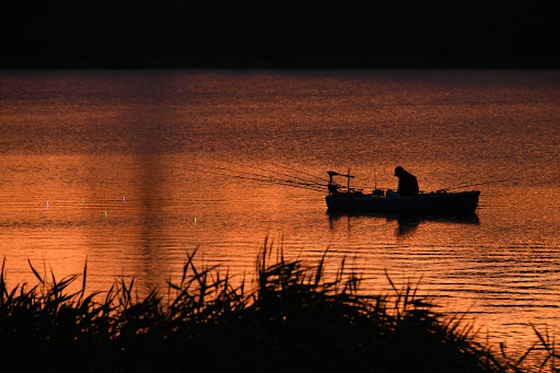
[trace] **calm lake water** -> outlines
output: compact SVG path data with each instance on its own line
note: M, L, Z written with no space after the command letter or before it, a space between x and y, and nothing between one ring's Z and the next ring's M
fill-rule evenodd
M405 71L198 71L0 71L0 254L5 260L5 275L10 287L23 282L36 283L27 260L41 273L54 273L58 279L82 272L87 260L89 290L107 290L117 278L135 279L138 292L165 287L166 280L179 280L186 257L198 248L195 262L202 266L218 265L234 279L253 280L256 258L267 237L289 257L315 264L327 249L327 275L337 271L342 259L364 277L362 289L374 295L391 291L385 270L398 286L419 284L420 293L434 296L447 312L471 311L482 336L494 343L505 342L509 352L522 351L536 340L529 322L559 338L558 319L560 312L560 71ZM330 217L326 214L325 191L292 187L278 180L306 181L326 186L328 169L355 174L353 185L366 188L396 188L393 168L400 164L417 176L421 190L428 191L459 185L482 191L476 219L461 221L432 219L409 222L377 216Z

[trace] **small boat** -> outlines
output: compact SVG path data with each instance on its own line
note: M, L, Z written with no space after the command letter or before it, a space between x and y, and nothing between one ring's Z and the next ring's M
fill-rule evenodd
M480 191L475 190L458 192L449 192L445 190L440 190L433 192L421 192L414 196L403 196L394 192L375 188L370 194L350 187L350 180L355 176L348 174L343 174L333 171L328 171L329 177L328 189L329 193L326 197L327 213L386 213L392 214L406 212L420 214L473 214L477 208ZM335 176L347 178L347 186L342 186L334 181Z

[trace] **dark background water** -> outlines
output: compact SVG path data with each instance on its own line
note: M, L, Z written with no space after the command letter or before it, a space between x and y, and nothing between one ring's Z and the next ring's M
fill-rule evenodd
M145 67L298 67L420 67L497 67L558 67L560 59L558 48L551 47L550 41L559 38L555 5L552 1L506 2L499 0L472 1L458 4L442 0L423 2L404 0L324 4L312 2L280 2L273 4L254 2L231 2L220 0L197 2L164 1L157 4L116 4L112 2L86 0L78 3L63 2L36 4L13 2L7 5L4 19L0 24L2 57L0 67L96 67L100 68Z
M81 273L87 260L89 290L108 289L116 278L136 278L139 292L164 287L166 280L179 278L187 256L196 249L199 265L218 265L236 279L253 279L256 256L267 237L283 248L287 256L315 264L328 248L327 274L334 274L344 257L348 266L363 274L363 290L376 294L391 291L384 271L398 284L419 282L421 290L437 298L447 311L471 311L483 334L488 332L493 342L505 341L515 352L535 340L529 322L557 333L560 256L560 155L560 74L553 70L448 70L258 71L180 70L156 71L2 71L0 89L0 249L9 285L35 281L27 262L28 258L42 274L52 271L59 277ZM324 199L326 192L255 180L259 174L326 185L327 170L352 171L355 187L395 188L394 166L402 165L417 176L422 190L429 191L457 185L471 185L482 192L476 219L467 221L426 219L406 223L387 216L328 217Z

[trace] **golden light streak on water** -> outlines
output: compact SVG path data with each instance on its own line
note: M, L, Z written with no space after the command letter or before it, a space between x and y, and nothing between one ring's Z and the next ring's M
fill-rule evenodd
M506 341L509 349L520 352L535 339L528 322L553 328L558 319L560 224L559 156L560 76L556 71L292 71L281 72L189 71L132 72L120 71L37 72L29 74L2 72L0 160L0 253L5 259L8 284L35 281L27 262L28 258L40 273L50 274L51 269L57 278L82 273L87 260L89 290L107 290L116 278L134 279L141 293L179 277L188 255L197 249L196 264L219 267L240 281L255 276L255 260L267 237L283 248L287 256L314 265L327 250L327 274L334 274L343 260L362 275L365 292L391 292L385 271L400 285L418 281L420 291L435 297L448 312L471 312L477 325L495 342ZM425 219L405 221L390 217L354 216L333 218L325 214L324 192L290 187L276 179L274 183L254 180L256 174L293 180L297 177L326 185L328 169L355 173L354 185L369 190L375 185L384 189L396 187L393 168L401 164L417 176L422 190L429 191L457 185L480 184L481 196L476 221Z

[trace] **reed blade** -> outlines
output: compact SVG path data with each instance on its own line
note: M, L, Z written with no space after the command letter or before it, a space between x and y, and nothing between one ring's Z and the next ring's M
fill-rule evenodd
M30 267L33 273L38 280L44 285L45 283L43 279L37 271L33 266L31 263L30 259L28 259L28 264Z

